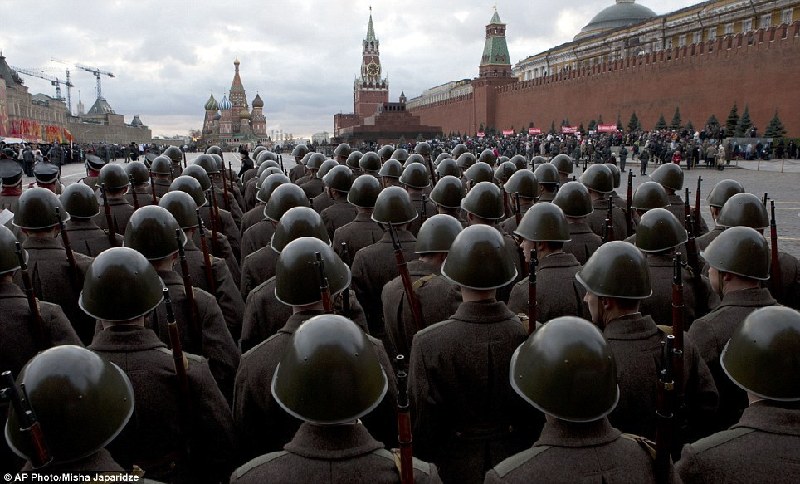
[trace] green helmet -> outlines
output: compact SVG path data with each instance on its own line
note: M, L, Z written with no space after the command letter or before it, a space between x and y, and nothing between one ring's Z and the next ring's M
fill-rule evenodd
M139 185L144 184L149 182L150 175L147 166L143 162L139 161L132 161L125 165L125 169L127 174L129 178L135 185Z
M257 158L259 154L267 149L264 145L259 145L254 148L251 154L251 156L253 159ZM207 153L210 154L212 153Z
M211 175L219 173L219 170L216 163L213 158L209 155L205 154L200 154L193 162L193 164L201 167L205 170L208 175Z
M657 208L665 208L670 205L667 194L663 187L658 183L651 181L640 184L635 191L632 198L632 208L641 211L645 211Z
M189 194L193 199L198 207L205 205L207 201L205 195L205 193L199 181L191 176L185 175L181 175L173 180L169 187L169 191L181 191Z
M143 255L128 247L113 247L102 252L95 258L87 271L79 300L79 306L87 314L96 319L108 321L128 321L150 313L163 299L163 284L155 269Z
M684 178L683 170L676 164L672 163L664 163L651 174L651 180L660 184L664 187L677 191L679 191L683 188Z
M408 187L420 189L430 186L430 180L428 171L425 165L420 163L411 163L405 167L400 178L400 183Z
M337 146L334 151L334 155L338 157L338 156L342 156L346 157L350 155L351 151L351 149L350 145L346 143L342 143Z
M414 149L415 153L425 156L426 155L430 155L432 150L431 151L431 146L426 142L420 142L415 145Z
M727 200L722 208L716 221L717 225L724 227L734 227L741 226L750 227L756 229L763 229L769 226L769 219L766 208L761 200L756 196L750 193L740 193L732 196Z
M519 193L520 197L531 199L538 197L539 191L538 182L533 172L527 169L520 169L515 171L504 185L504 189L507 193L512 194Z
M187 193L178 190L166 193L159 201L158 206L167 210L175 219L182 229L197 227L199 224L198 220L197 205L192 197Z
M213 145L208 148L207 147L206 153L209 154L216 154L222 156L223 154L222 150L219 146L215 145Z
M396 225L406 224L416 219L418 215L412 203L409 195L403 188L392 186L384 189L380 192L376 200L372 216L372 220L379 223L386 223Z
M580 180L587 188L596 192L605 194L613 191L614 187L613 175L610 169L604 164L594 164L589 166L585 172L581 175Z
M379 172L379 176L384 177L396 178L400 178L403 171L403 167L401 163L397 160L392 158L383 163Z
M800 313L787 307L777 306L769 306L757 309L748 315L737 328L721 354L720 361L723 369L730 379L741 388L759 397L771 400L791 402L800 400Z
M369 151L363 155L359 161L359 168L365 171L376 171L380 170L381 166L381 159L379 155L373 151Z
M534 157L533 156L532 163L535 167L535 165L547 164L548 162L547 158L543 156L539 155Z
M253 158L257 166L260 166L269 161L276 162L277 158L274 153L273 153L265 149L256 154L254 151Z
M457 236L453 242L441 270L443 276L458 285L477 290L488 290L502 287L513 281L518 274L513 260L509 258L505 245L505 240L500 232L495 228L485 225L472 225L462 230Z
M619 188L621 184L621 172L617 165L612 163L605 163L605 166L611 171L613 179L613 188Z
M258 176L262 175L265 171L272 169L277 169L279 173L283 173L278 164L278 163L272 160L267 160L259 165L256 172Z
M572 181L563 185L556 194L552 202L560 207L566 216L573 217L582 217L587 216L593 212L592 202L588 190L585 185L576 181Z
M566 242L570 240L569 228L567 220L562 210L558 205L551 203L538 203L531 207L522 218L518 227L514 233L528 240L538 242Z
M141 253L149 260L158 260L169 256L179 250L179 243L184 246L187 240L178 222L168 210L160 206L148 205L135 211L129 220L124 237L124 246L129 247ZM176 239L177 229L180 233L180 242Z
M765 238L755 230L749 227L732 227L725 230L709 244L703 254L704 260L712 267L721 272L727 272L741 276L759 280L768 280L770 273L770 249Z
M174 146L170 146L162 153L169 158L174 163L180 163L183 159L183 153L180 148Z
M303 190L297 185L290 183L282 183L274 189L264 209L264 216L273 221L278 222L285 212L291 208L299 206L304 207L309 207L310 203Z
M452 216L444 214L437 214L427 219L421 226L417 236L415 251L419 254L434 252L448 252L457 235L462 231L462 226L460 222Z
M477 162L477 160L474 154L466 152L458 156L456 160L458 166L462 171L466 170Z
M163 155L158 155L152 162L150 166L150 173L157 175L170 175L172 172L172 167L171 169L172 162L167 156Z
M660 208L655 208L643 214L637 227L635 242L636 246L642 251L647 253L654 252L660 252L674 248L684 243L688 240L687 232L683 226L673 214L666 209Z
M711 207L722 208L727 200L733 196L740 193L744 193L744 187L738 181L730 179L724 179L717 183L707 197L708 202Z
M115 191L125 189L129 186L130 180L123 166L119 164L107 164L100 170L97 184L100 186L104 186L109 190L113 190Z
M494 184L490 182L480 182L471 189L461 203L461 208L467 212L484 219L491 220L498 220L504 218L505 214L505 210L503 200L503 195L500 189Z
M326 159L320 166L316 174L316 178L323 179L326 174L333 168L337 166L345 166L339 164L336 160L330 159Z
M331 296L338 294L349 286L351 275L348 267L333 250L328 243L315 237L297 237L282 248L276 266L276 280L275 295L278 300L284 304L292 306L303 306L321 301L319 270L315 254L320 253Z
M489 149L484 149L480 154L478 158L478 162L482 162L492 166L495 164L496 158L493 151Z
M387 160L392 157L391 156L394 150L394 147L390 145L383 145L380 149L378 153L380 156L382 160Z
M23 229L34 230L51 228L59 225L59 214L61 221L66 222L71 217L63 208L59 199L53 192L45 188L35 187L24 190L19 198L17 209L13 216L13 225Z
M526 160L525 156L521 155L522 154L518 154L511 157L509 161L513 163L515 166L517 170L526 169L528 166L527 160Z
M468 152L468 147L464 144L458 143L451 151L451 153L454 158L457 158L463 154Z
M205 169L198 165L189 165L182 171L182 175L194 177L199 183L203 191L209 190L212 184L210 178Z
M267 204L272 194L277 187L285 183L290 183L290 179L282 173L275 173L267 176L261 184L256 196L257 201Z
M224 162L221 156L216 154L210 154L210 155L215 162L218 170L221 171L225 171L225 167Z
M409 156L407 150L400 148L398 148L393 152L391 158L397 160L402 163L405 163Z
M358 169L360 160L363 155L363 153L357 150L350 152L347 158L346 162L346 166L347 166L353 169Z
M67 213L72 217L86 219L94 217L99 211L99 204L96 196L92 188L83 183L72 183L66 187L60 196L60 201Z
M292 157L299 158L297 157L302 158L303 156L309 152L309 148L304 144L298 144L293 150L291 154Z
M591 422L607 416L616 406L620 394L617 382L617 369L613 352L598 328L586 320L572 316L565 316L551 320L519 346L512 356L510 366L510 385L522 398L541 411L556 418L572 422Z
M379 181L372 175L367 174L359 176L355 179L347 197L348 202L356 207L367 208L373 208L382 188Z
M313 317L299 327L286 349L272 379L271 390L277 402L292 416L317 425L335 425L353 422L372 411L382 400L388 389L388 380L373 344L355 323L342 316L326 314Z
M459 178L462 176L462 172L457 163L455 159L449 158L441 160L436 168L437 175L441 178L447 176L453 176Z
M300 237L315 237L329 244L330 244L329 235L320 215L310 207L295 207L288 210L281 218L271 239L270 247L279 254L288 243Z
M627 242L619 241L611 241L600 246L575 276L578 281L590 292L601 297L612 297L630 299L647 299L652 293L649 269L644 254L633 245Z
M285 175L283 171L278 168L270 167L265 170L258 176L258 180L256 183L259 188L263 183L270 175L274 174Z
M439 153L435 160L435 164L438 165L442 160L447 159L452 159L455 161L452 155L448 153L444 152L443 153Z
M505 161L496 168L494 172L494 179L501 183L507 182L512 175L516 172L517 168L515 164L509 161Z
M462 200L465 196L466 192L461 179L451 175L441 177L430 193L430 200L442 207L453 209L457 209L461 207Z
M491 166L484 162L478 162L467 168L464 174L472 185L483 182L492 182L494 178L494 174Z
M347 166L339 165L338 166L331 168L328 173L324 176L323 180L327 188L340 192L347 193L351 189L353 182L353 172Z
M504 155L502 155L498 157L496 161L496 165L501 165L506 162L510 161L510 158Z
M425 160L421 155L414 153L415 154L410 154L403 164L404 168L410 165L415 163L417 164L421 164L425 165L426 161Z
M554 166L555 166L559 173L567 174L568 175L572 173L574 167L572 159L568 155L564 154L558 154L549 162Z
M539 184L556 184L560 183L559 173L555 166L548 163L544 163L538 165L534 171L534 175L537 180Z
M10 229L3 225L0 225L0 276L17 270L21 267L16 252L16 247L17 241L16 237ZM23 250L23 257L27 260L27 252Z
M105 360L95 353L79 346L63 345L48 349L35 356L23 369L16 382L24 387L28 402L39 423L49 452L55 463L71 462L88 456L96 452L112 441L123 429L132 415L134 407L134 394L132 386L126 374L115 364ZM12 450L20 456L29 460L35 459L36 453L31 437L23 426L12 405L6 426L6 438Z
M310 170L318 170L326 159L324 154L320 153L312 153L309 157L306 163L306 168Z

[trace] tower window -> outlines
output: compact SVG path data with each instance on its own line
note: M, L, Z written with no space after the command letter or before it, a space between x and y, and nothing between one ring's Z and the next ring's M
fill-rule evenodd
M734 25L732 22L730 23L725 24L724 29L724 33L725 35L729 35L733 34L734 29Z
M792 7L787 9L783 10L781 16L781 23L784 24L790 24L792 23L793 15L793 11Z
M707 40L710 41L716 41L717 27L712 27L708 29L708 35Z
M753 30L752 19L746 19L742 21L742 32L745 33Z
M760 17L759 24L759 29L765 29L770 27L772 22L772 18L771 14L765 14Z

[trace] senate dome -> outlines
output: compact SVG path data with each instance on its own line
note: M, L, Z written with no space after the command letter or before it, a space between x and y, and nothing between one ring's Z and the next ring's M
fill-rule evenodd
M594 35L604 31L629 26L657 16L650 8L635 3L635 0L616 0L616 3L604 9L595 16L573 39L576 40Z

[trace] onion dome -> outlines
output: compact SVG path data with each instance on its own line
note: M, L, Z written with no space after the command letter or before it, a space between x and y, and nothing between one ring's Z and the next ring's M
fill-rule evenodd
M240 109L239 113L239 117L242 119L249 119L250 117L250 113L246 106L242 106Z
M227 96L224 95L222 100L219 104L219 108L222 110L229 110L233 107L232 106L231 102L228 100Z
M257 93L256 97L253 99L252 103L252 107L255 108L262 108L264 107L264 103L262 99L258 93Z
M581 31L574 39L575 40L591 36L604 31L615 29L632 25L657 16L655 12L649 8L635 3L635 0L616 0L615 4L604 9L595 16Z
M214 98L212 94L205 105L205 110L210 111L214 111L218 110L218 104L215 98Z

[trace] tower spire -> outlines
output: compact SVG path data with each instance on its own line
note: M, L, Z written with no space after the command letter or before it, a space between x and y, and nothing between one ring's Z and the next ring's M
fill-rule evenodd
M367 42L374 41L376 40L374 31L372 13L372 7L370 6L369 8L370 12L368 24L368 28L366 40Z

